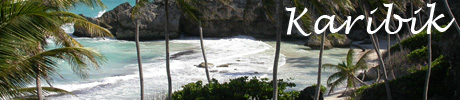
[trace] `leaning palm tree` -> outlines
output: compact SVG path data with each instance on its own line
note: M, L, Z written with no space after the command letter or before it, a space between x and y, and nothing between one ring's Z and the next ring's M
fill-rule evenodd
M453 14L451 9L447 0L443 0L443 1L445 5L447 11L448 9L449 16L455 20L454 22L456 23L454 24L456 29L457 29L457 31L460 35L460 27L458 23L455 18L455 16Z
M327 80L327 86L330 87L329 94L332 92L333 92L333 90L344 82L346 82L346 89L349 89L353 87L356 88L356 82L357 82L361 83L359 84L368 85L365 83L357 77L354 75L360 70L367 70L366 60L368 55L370 51L368 51L361 56L358 61L354 64L353 63L353 59L354 53L353 49L350 49L347 54L346 62L343 62L336 65L330 64L325 64L324 63L323 68L333 69L339 71L337 72L332 74Z
M98 0L76 1L67 1L67 2L51 0L40 0L18 1L14 0L8 1L3 0L1 3L1 21L0 29L2 46L3 50L1 59L4 61L1 67L2 74L0 75L3 79L0 83L2 92L0 92L0 97L5 98L14 97L22 94L24 90L31 90L22 88L34 78L37 84L36 94L38 95L38 99L43 99L40 79L54 73L54 68L57 67L53 59L54 58L66 60L71 64L74 71L82 77L86 77L85 71L88 70L87 66L96 66L96 69L101 63L97 61L103 56L94 56L99 54L91 50L85 50L89 52L81 52L77 50L82 47L82 46L59 27L66 23L75 23L75 27L86 31L94 36L111 36L109 31L89 22L83 17L68 12L60 11L63 9L69 9L73 7L78 3L84 4L92 6L99 5L105 6ZM64 49L52 50L53 52L43 51L44 46L47 44L44 40L48 37L52 37L56 44L64 47L65 51L58 51ZM51 53L56 53L57 57L54 56L48 57ZM16 69L15 73L10 71ZM5 45L4 43L8 43L10 45ZM73 47L80 47L78 48L71 48ZM11 77L13 76L20 76L18 77Z
M206 3L201 0L176 0L176 4L177 4L179 8L185 16L193 22L198 24L200 36L200 43L202 54L204 60L204 64L206 76L208 83L211 84L211 80L208 69L209 69L208 66L206 55L203 43L203 33L202 26L203 14L199 11L206 10L210 11L208 7L207 9L203 4L205 4ZM191 6L194 5L196 6Z

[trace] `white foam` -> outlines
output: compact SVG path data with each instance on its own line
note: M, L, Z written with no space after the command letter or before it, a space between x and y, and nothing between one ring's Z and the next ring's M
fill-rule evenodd
M104 11L99 11L97 16L93 17L95 18L98 18L102 16L106 11L107 10L102 10Z

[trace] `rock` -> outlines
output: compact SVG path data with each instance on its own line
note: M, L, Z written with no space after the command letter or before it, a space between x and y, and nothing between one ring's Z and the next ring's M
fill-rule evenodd
M182 56L186 55L190 55L196 52L193 50L188 50L186 51L182 51L174 54L170 56L170 59L177 59Z
M166 18L164 12L164 8L165 4L157 1L158 2L151 3L147 5L139 10L141 12L138 16L141 23L140 27L139 38L141 40L149 40L164 39L165 28ZM117 39L126 40L134 40L135 32L135 26L134 22L131 17L132 6L128 3L123 3L112 10L105 13L97 19L113 27L110 30L114 35ZM177 38L180 36L179 21L180 17L182 16L175 3L170 3L169 14L169 20L168 31L170 38Z
M81 28L76 27L74 31L73 35L79 37L99 37L95 35L91 35L88 31ZM95 18L89 17L84 16L84 15L81 14L79 15L85 18L90 22L100 26L107 29L111 29L112 28L111 26L107 24L102 22Z
M230 71L224 70L223 71L219 71L219 73L228 73Z
M228 66L232 64L222 64L224 65L219 65L216 67L230 67Z
M202 5L210 8L209 9L201 11L203 15L203 32L205 37L224 37L240 35L248 35L253 36L259 38L270 38L275 39L272 37L276 36L276 24L273 23L266 14L262 5L262 0L227 0L224 2L217 0L205 0L207 1ZM199 36L199 29L196 23L191 21L185 17L181 20L181 29L186 35ZM283 37L290 37L307 38L296 33L299 33L296 28L293 28L292 35L283 34ZM283 26L287 26L290 14L287 12L283 12ZM286 7L292 7L289 2L285 0ZM287 28L283 28L282 32L286 32Z
M351 40L347 38L347 36L343 34L333 33L334 34L329 34L327 35L327 39L330 40L333 47L350 47Z
M197 67L204 68L205 67L205 63L203 62L198 65L197 66ZM208 67L210 67L215 66L211 63L207 63Z
M321 45L321 35L310 35L307 45L311 48L314 49L320 49ZM324 49L329 49L333 48L332 44L331 43L327 38L324 42Z
M314 100L314 98L316 90L316 85L315 87L311 86L309 86L302 90L297 98L294 99L297 100ZM321 91L320 94L319 100L324 100L323 95L323 94Z
M208 72L214 72L212 73L217 72L218 72L218 70L211 70Z
M371 68L366 71L365 76L365 80L362 81L365 81L374 80L378 78L378 72L379 68L378 70L379 65L376 66ZM359 77L359 78L363 78L361 77L363 76Z
M365 39L369 37L369 35L366 30L351 30L349 34L347 36L348 38L354 41L360 41Z

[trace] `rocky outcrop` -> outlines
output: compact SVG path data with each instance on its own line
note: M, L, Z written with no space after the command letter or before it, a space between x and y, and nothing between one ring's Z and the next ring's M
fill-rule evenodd
M347 36L343 34L332 33L334 34L329 34L327 35L327 39L330 40L333 47L349 47L351 42L351 40L347 38Z
M316 90L316 86L310 86L308 87L307 87L301 91L299 95L295 100L316 100L314 99ZM321 90L319 100L324 100L323 96L323 92Z
M87 17L81 14L79 15L85 18L90 22L100 26L107 29L111 29L112 27L109 25L98 20L97 18ZM83 29L77 28L75 28L74 31L73 35L75 36L82 37L96 37L92 35L88 32Z
M140 29L139 36L140 40L147 40L164 39L165 35L165 26L166 20L164 7L165 5L163 2L157 1L147 5L138 11L142 12L138 16L140 23ZM105 13L97 20L106 23L112 27L110 30L114 36L118 39L127 40L134 40L135 32L135 23L131 17L131 13L133 8L129 3L123 3L112 10ZM169 10L169 27L168 31L170 38L178 38L180 35L179 25L179 21L181 14L177 7L174 3L170 3Z
M274 38L276 34L276 24L267 16L265 8L262 5L262 0L232 0L228 1L212 0L208 0L202 5L209 8L206 10L202 10L203 19L202 23L204 35L206 37L225 37L239 35L246 35L253 36L257 38ZM149 40L164 39L165 20L164 0L155 0L154 2L145 6L141 11L140 40ZM112 10L107 12L97 19L98 21L106 23L112 27L110 30L117 39L128 40L134 40L135 25L131 17L131 12L133 8L128 2L120 5ZM199 34L197 24L184 17L177 7L174 1L171 1L169 11L169 30L170 38L178 38L183 32L185 35L198 36ZM305 36L301 36L297 30L294 27L291 35L282 34L284 38L306 38ZM282 32L286 32L289 15L287 12L283 12ZM290 3L286 0L285 1L285 7L291 7ZM273 11L274 14L274 9L267 9ZM80 35L84 37L89 35Z
M198 65L195 66L202 68L205 68L205 63L203 62ZM215 65L211 63L207 63L207 66L210 67L214 66Z
M306 46L308 46L313 49L320 49L321 45L321 35L312 35L314 34L310 35L307 44L306 42ZM333 48L333 47L330 40L326 39L324 41L324 49L329 49Z

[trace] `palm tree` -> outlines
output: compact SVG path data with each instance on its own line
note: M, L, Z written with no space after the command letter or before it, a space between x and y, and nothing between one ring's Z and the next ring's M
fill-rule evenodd
M169 6L168 0L165 0L165 14L166 18L165 29L165 38L166 54L166 67L168 83L168 95L167 100L171 100L172 94L172 86L170 70L170 64L169 60L170 62L169 47L169 35L168 31L169 19L169 15L168 8L169 10L168 6Z
M140 8L145 6L146 3L149 3L148 0L136 0L136 4L132 12L133 12L131 16L134 21L135 21L134 23L136 24L135 35L135 39L137 55L138 65L139 72L140 88L140 94L141 100L144 100L144 81L143 77L142 62L140 51L139 40L139 35L140 21L138 17L142 15L138 14L141 12L140 9Z
M37 84L37 90L38 99L43 99L41 90L40 79L41 77L45 77L55 72L54 68L57 67L54 59L59 59L66 60L69 62L76 73L83 77L87 77L85 71L88 70L88 65L98 68L101 63L97 60L103 58L96 52L84 48L76 41L63 31L63 30L59 27L65 23L75 23L75 27L86 31L94 36L111 36L109 31L89 22L83 17L67 12L60 11L63 9L69 9L73 7L78 3L85 4L90 6L103 5L99 0L75 1L70 1L66 2L50 0L20 1L7 1L3 0L1 3L1 23L0 28L2 44L2 54L6 54L1 57L2 64L0 65L2 74L0 76L2 78L0 90L3 90L0 95L3 98L15 97L24 93L31 93L29 89L24 89L25 86L34 78ZM63 46L65 48L43 52L43 48L47 44L44 40L48 37L52 37L56 44Z
M456 30L457 28L457 30L460 35L460 27L457 21L456 20L454 15L453 14L451 9L447 0L443 0L444 3L447 10L448 10L449 16L455 20L455 25L454 23Z
M278 0L277 8L276 11L276 15L278 19L277 20L276 25L277 30L276 37L276 46L274 62L273 69L273 100L278 100L278 87L277 76L278 66L280 51L281 40L282 22L282 18L283 12L282 14L283 8L283 0Z
M205 10L212 11L202 5L204 2L201 0L177 0L176 2L181 11L183 12L185 16L193 22L197 23L199 28L200 38L200 44L202 52L203 60L204 58L205 71L208 83L211 84L211 80L208 69L209 69L208 66L207 60L203 43L203 38L202 23L201 21L203 20L201 10ZM194 5L197 7L191 6L193 5ZM193 4L191 5L189 3Z
M327 82L327 86L331 88L330 89L329 94L338 86L342 84L342 83L346 81L346 89L352 88L352 87L356 88L356 82L357 82L361 83L359 84L368 85L365 83L357 77L355 75L357 71L362 70L367 70L366 60L368 55L370 51L368 51L355 63L357 64L353 64L353 59L354 53L353 49L350 49L347 54L346 62L343 62L336 65L330 64L325 64L324 63L323 68L333 69L339 71L335 73L328 77Z
M428 97L429 81L430 80L431 70L432 55L431 40L432 35L430 35L435 33L429 32L432 34L428 34L428 49L427 47L428 51L427 49L428 55L428 64L427 68L428 67L425 81L424 88L423 100L429 100L427 99ZM428 3L431 3L431 0L428 0ZM428 30L426 31L430 31L432 30Z

